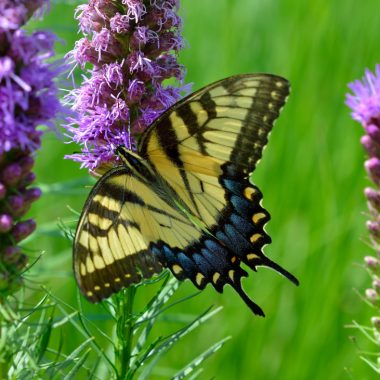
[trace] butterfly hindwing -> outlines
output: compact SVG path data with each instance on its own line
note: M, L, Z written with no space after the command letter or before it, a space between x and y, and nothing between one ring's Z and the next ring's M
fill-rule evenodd
M161 265L148 251L146 242L140 231L140 227L130 214L123 212L127 204L132 206L139 207L139 201L132 193L128 194L125 190L130 178L126 168L120 167L112 170L102 176L90 193L79 221L74 242L74 272L79 286L83 294L92 302L96 302L129 285L140 281L142 274L145 278L161 271Z
M90 194L83 211L77 229L74 244L74 271L79 286L84 295L94 303L133 283L137 283L143 278L148 278L162 270L162 266L155 255L151 254L150 245L160 240L178 247L186 246L201 234L186 219L176 211L170 208L147 184L135 177L124 167L118 167L113 169L100 178Z

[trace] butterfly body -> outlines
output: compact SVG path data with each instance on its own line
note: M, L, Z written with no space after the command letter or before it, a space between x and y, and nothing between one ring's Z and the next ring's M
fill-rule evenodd
M269 214L261 205L262 194L258 188L250 183L249 177L260 158L269 133L288 93L288 83L282 78L266 74L253 74L232 77L215 83L182 100L162 115L143 135L136 152L131 152L121 145L116 151L123 164L106 173L97 183L89 196L80 219L74 243L74 270L80 289L90 301L97 302L124 287L149 277L167 267L180 280L189 279L201 290L209 283L221 293L225 284L231 285L256 315L263 315L262 310L244 292L241 286L241 278L249 274L241 267L242 263L256 271L257 266L263 265L274 269L296 283L295 277L265 256L261 248L272 241L263 228L270 218Z
M137 177L148 186L168 205L182 214L190 220L199 225L202 225L202 221L196 218L187 206L162 176L155 172L153 168L149 165L150 164L137 154L127 149L123 146L119 146L116 151L122 161L132 174Z

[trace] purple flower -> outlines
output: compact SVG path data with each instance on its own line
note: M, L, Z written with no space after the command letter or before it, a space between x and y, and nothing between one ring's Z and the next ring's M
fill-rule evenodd
M49 2L45 0L28 1L24 0L2 0L0 4L0 190L0 274L1 282L0 291L2 296L15 290L15 284L20 284L20 274L27 262L27 257L17 244L32 233L36 227L34 220L21 220L32 204L42 195L40 189L31 186L36 176L32 171L34 163L33 154L40 147L41 131L36 128L42 124L53 127L52 120L61 109L57 96L55 77L61 71L51 64L46 63L46 59L52 57L54 53L53 48L56 38L52 33L37 31L29 35L19 28L36 12L40 14Z
M178 14L179 1L171 0L90 0L89 4L78 6L76 14L84 37L76 43L75 48L68 56L71 61L82 68L93 66L81 87L72 91L66 98L76 112L75 117L70 118L67 127L73 141L81 145L83 153L68 156L93 171L105 166L115 165L118 159L114 154L114 149L122 143L131 149L135 147L140 134L163 112L181 98L181 94L189 91L189 86L183 85L184 67L177 63L176 53L185 46L181 34L182 22ZM176 79L181 86L167 85L164 81L171 78Z
M13 30L17 29L26 23L35 11L39 11L42 12L44 7L46 8L49 3L47 0L0 0L0 29L7 30Z
M365 127L371 124L372 118L377 119L380 115L380 65L377 65L374 74L367 69L363 81L357 80L350 84L349 87L352 91L354 95L348 94L347 97L346 103L352 110L352 117L364 125Z
M375 74L371 72L367 69L364 77L362 81L357 80L348 85L354 94L347 94L346 103L352 110L352 117L361 123L365 131L365 135L361 139L361 143L367 152L368 156L364 166L370 178L374 184L376 188L367 188L365 192L373 218L366 224L369 230L374 244L378 246L380 234L380 206L380 194L379 190L380 182L380 65L376 66Z
M362 81L357 80L348 85L353 94L347 94L346 103L352 110L352 117L361 123L366 134L361 138L361 142L367 153L368 157L364 165L369 177L373 183L373 188L367 187L364 192L367 199L371 217L366 223L372 245L376 256L365 256L364 262L372 278L372 288L365 290L365 297L371 303L378 314L380 311L380 213L380 107L380 65L376 65L375 74L366 69L365 75ZM372 324L377 328L379 319L377 316L372 319ZM380 343L380 336L375 328L374 335L375 339Z

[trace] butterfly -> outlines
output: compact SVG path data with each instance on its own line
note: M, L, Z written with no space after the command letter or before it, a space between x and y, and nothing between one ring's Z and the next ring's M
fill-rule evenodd
M262 309L248 297L241 286L241 278L249 275L241 264L256 271L258 266L265 266L273 269L298 285L298 279L263 254L263 246L272 241L263 228L271 216L261 205L262 192L250 182L250 176L261 157L273 125L289 93L289 81L277 76L268 74L249 74L230 77L208 85L178 102L161 115L142 135L135 153L121 145L115 150L122 163L105 173L94 186L87 199L77 227L73 248L74 272L80 290L89 301L98 302L125 287L140 282L142 278L148 278L168 268L178 280L190 279L197 288L202 289L209 283L220 293L226 283L233 287L253 313L264 316Z

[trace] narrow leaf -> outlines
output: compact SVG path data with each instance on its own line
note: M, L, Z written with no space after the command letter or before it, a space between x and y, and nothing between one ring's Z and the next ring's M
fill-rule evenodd
M205 351L191 362L187 365L181 370L173 376L172 380L179 380L183 379L192 372L196 369L209 357L219 350L227 341L231 339L231 337L227 337L218 342Z

